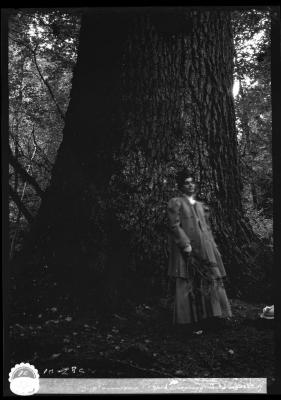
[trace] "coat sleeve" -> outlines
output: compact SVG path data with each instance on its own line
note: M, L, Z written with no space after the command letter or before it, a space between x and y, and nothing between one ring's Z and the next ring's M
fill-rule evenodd
M188 245L190 244L190 240L180 225L180 206L181 208L180 200L177 198L172 198L168 203L168 215L169 225L172 236L173 239L178 246L182 249L183 249Z

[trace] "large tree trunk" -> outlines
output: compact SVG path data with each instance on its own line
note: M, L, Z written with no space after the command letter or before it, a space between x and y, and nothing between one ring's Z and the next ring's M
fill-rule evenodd
M203 11L184 9L120 9L115 10L97 9L87 12L82 22L78 60L74 73L70 105L67 113L62 144L58 152L50 186L43 199L41 208L23 252L18 259L21 263L32 264L40 268L46 263L60 281L67 281L83 291L92 292L101 287L111 293L127 279L138 276L134 269L143 269L148 282L157 268L165 274L165 253L166 233L163 227L166 203L173 190L169 180L172 176L171 166L185 163L193 169L201 183L201 196L214 207L213 221L218 240L235 276L239 265L246 264L240 249L250 233L243 221L241 202L241 187L232 92L233 50L230 16L225 10ZM131 227L124 227L121 217L132 212ZM151 247L154 257L142 254L155 239L158 248ZM145 196L144 205L137 202L141 195ZM163 185L163 176L168 177L168 186ZM162 217L155 217L154 208ZM138 230L138 224L142 224L143 230Z

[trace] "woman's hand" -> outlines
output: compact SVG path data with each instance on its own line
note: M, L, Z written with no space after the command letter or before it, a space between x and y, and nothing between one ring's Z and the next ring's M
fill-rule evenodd
M191 245L189 243L183 250L184 257L187 258L190 256L192 249Z

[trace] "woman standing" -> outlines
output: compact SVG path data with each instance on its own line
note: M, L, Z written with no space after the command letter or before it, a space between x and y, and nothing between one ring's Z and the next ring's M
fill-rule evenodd
M213 317L226 318L232 315L230 306L222 280L226 275L221 256L213 237L209 224L208 225L203 203L195 200L196 186L193 177L188 171L185 170L178 173L177 178L178 187L182 193L181 197L175 197L170 200L168 204L168 212L169 224L171 232L170 238L169 263L168 276L175 278L176 288L174 308L173 322L179 324L193 324L198 322L219 320Z

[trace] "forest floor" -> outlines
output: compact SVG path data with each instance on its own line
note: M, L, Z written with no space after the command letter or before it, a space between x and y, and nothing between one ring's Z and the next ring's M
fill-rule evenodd
M41 377L136 378L208 377L267 377L269 385L274 382L274 328L272 320L263 320L259 316L265 304L254 304L233 298L231 302L233 317L226 327L216 332L199 331L190 335L178 331L172 324L172 313L163 300L153 301L143 304L132 304L126 311L98 317L93 313L77 311L71 313L62 306L51 304L39 314L14 316L9 327L9 343L11 351L10 367L13 367L16 363L29 362L37 368Z

